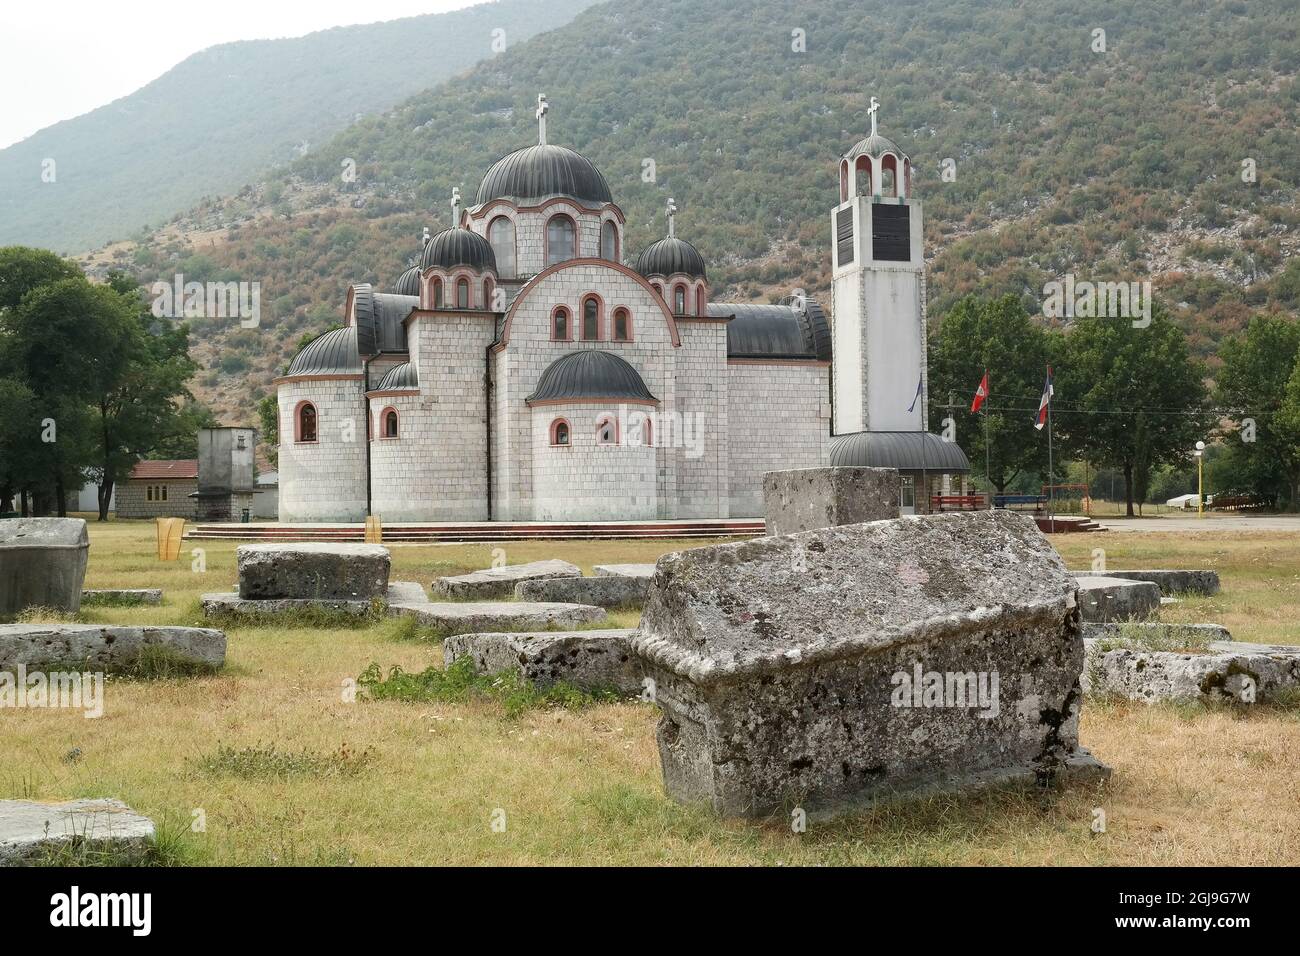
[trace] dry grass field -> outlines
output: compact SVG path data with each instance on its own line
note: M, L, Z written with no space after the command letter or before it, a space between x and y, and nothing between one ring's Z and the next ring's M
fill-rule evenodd
M160 822L158 862L192 864L792 864L1090 864L1300 864L1300 710L1262 705L1249 708L1094 703L1084 706L1081 740L1116 770L1108 786L1046 794L1004 789L877 809L793 834L785 818L759 823L721 821L702 809L680 807L663 797L653 733L657 710L639 702L533 709L512 718L491 698L458 703L345 700L344 683L373 663L419 670L442 661L439 645L418 640L398 621L357 628L229 628L228 665L219 675L178 679L109 679L104 716L92 721L73 711L0 710L0 797L41 799L116 796ZM1072 568L1088 568L1094 548L1104 548L1109 567L1211 567L1221 572L1223 593L1189 600L1165 612L1166 619L1222 622L1241 640L1300 643L1300 539L1283 533L1211 533L1100 534L1053 539ZM162 608L86 607L78 619L93 622L203 624L196 600L201 592L233 589L234 543L205 542L207 573L192 572L187 541L179 562L158 562L150 523L92 523L88 587L164 587ZM557 556L580 564L647 561L679 546L669 542L527 542L505 545L510 563ZM398 545L393 545L394 579L422 581L491 563L487 546ZM1097 806L1106 813L1106 833L1089 829ZM504 811L504 832L491 827L494 811ZM613 622L630 626L636 615L622 614ZM193 832L197 811L207 827Z

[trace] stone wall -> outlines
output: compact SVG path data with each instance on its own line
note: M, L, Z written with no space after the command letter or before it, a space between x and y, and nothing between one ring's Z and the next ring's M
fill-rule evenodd
M762 474L776 470L820 467L828 461L830 417L828 366L813 364L731 362L727 367L730 412L728 417L730 490L730 517L757 517L763 515Z
M279 461L280 520L284 522L343 521L363 521L366 513L366 408L361 379L357 377L317 379L304 378L283 382L278 389L279 421ZM302 400L312 401L318 412L318 441L314 443L295 442L295 410Z
M678 322L682 344L676 363L678 405L680 436L670 436L667 428L661 428L661 439L674 445L671 452L677 463L675 489L660 487L663 498L675 497L675 506L661 509L664 515L680 518L724 518L729 516L730 481L729 458L730 446L729 425L730 407L726 323L685 319Z
M516 276L532 276L546 269L544 252L546 225L555 214L567 214L575 221L578 257L600 258L600 234L603 221L608 220L614 222L619 236L619 250L623 252L623 225L611 208L601 212L590 211L575 203L566 200L547 204L543 207L527 207L520 211L507 203L497 203L469 222L470 229L487 239L490 222L501 215L515 222Z
M197 479L174 480L144 479L130 479L116 487L116 517L124 518L180 517L193 520L196 513L195 499L188 497L198 489ZM166 488L166 500L149 500L148 488L161 489Z
M675 376L677 353L660 300L639 279L618 268L594 263L582 263L559 269L540 281L515 303L507 346L495 354L495 384L496 418L493 429L494 518L500 520L534 520L534 418L525 402L547 367L561 356L580 349L593 348L621 356L638 371L650 392L660 401L659 410L676 408ZM556 305L565 304L573 317L579 316L582 297L593 290L602 297L606 327L615 308L626 307L632 316L632 342L613 342L607 336L599 341L552 341L550 333L551 312ZM671 456L660 456L661 486L676 490L676 460ZM617 414L617 402L602 410ZM588 407L588 415L594 423L594 409Z
M653 519L657 516L656 459L662 449L635 443L625 422L621 425L618 445L597 444L596 419L603 414L620 415L619 406L608 409L604 404L564 403L532 408L532 519L542 521L637 520ZM559 417L570 423L570 443L567 447L550 445L551 424ZM634 414L645 406L623 406L623 413Z

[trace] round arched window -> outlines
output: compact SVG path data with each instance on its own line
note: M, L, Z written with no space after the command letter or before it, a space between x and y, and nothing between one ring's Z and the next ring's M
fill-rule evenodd
M550 266L576 257L576 226L569 216L560 214L551 218L547 224L546 237L546 265Z

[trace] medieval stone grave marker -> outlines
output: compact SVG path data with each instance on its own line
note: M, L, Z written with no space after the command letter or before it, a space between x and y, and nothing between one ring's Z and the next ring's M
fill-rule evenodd
M897 469L865 467L826 467L768 472L763 475L763 492L768 535L779 535L830 527L899 517L900 501L900 477Z

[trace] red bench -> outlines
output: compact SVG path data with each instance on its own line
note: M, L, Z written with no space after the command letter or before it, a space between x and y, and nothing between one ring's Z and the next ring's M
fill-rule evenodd
M981 510L988 506L984 495L974 494L976 495L939 495L931 496L931 506L933 511L943 511L947 509L964 510Z

